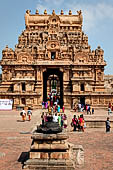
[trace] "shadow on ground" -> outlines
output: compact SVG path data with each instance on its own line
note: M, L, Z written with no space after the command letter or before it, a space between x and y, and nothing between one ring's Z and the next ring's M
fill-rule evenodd
M25 162L29 159L29 152L22 152L18 160L18 162L21 162L22 166L23 169L24 163Z

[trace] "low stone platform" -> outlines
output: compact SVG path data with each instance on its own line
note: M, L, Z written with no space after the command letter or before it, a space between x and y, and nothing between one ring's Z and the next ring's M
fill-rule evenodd
M86 119L85 120L87 127L88 128L105 128L105 126L106 120L103 120L99 118L98 120ZM110 125L112 129L113 127L113 120L110 120Z
M32 136L31 138L33 139L29 154L29 160L25 162L24 170L25 169L32 170L30 169L37 170L35 169L43 170L41 169L50 170L55 170L59 169L68 170L74 170L74 166L72 161L70 160L69 145L68 145L65 140L69 137L64 133L52 134L48 134L38 133L35 131Z
M60 160L38 160L36 159L32 160L34 159L29 159L27 162L27 167L24 169L29 170L74 170L73 165L70 161Z
M53 123L52 120L50 122L46 122L42 125L38 125L36 130L34 131L32 137L31 135L32 141L32 142L29 154L29 159L25 162L24 169L31 170L36 170L36 169L40 170L44 169L45 170L60 170L58 169L67 170L74 170L75 168L76 162L77 164L77 159L80 160L81 157L82 161L79 161L78 160L79 164L84 164L84 151L80 149L82 147L76 147L73 145L67 142L68 136L62 129L59 125L58 123L54 122ZM77 152L78 150L78 154Z

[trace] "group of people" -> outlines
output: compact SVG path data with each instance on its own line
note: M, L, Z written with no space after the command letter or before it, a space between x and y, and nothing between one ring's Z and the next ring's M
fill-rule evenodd
M61 108L60 105L55 102L54 105L50 105L50 103L48 101L46 102L43 101L42 104L42 109L48 109L48 112L52 112L50 113L54 114L52 113L56 112L60 113L61 112ZM64 105L62 108L62 112L64 113Z
M42 101L42 109L45 109L43 108L47 109L48 107L49 106L54 107L52 106L59 105L59 102L60 100L56 93L55 94L51 92L52 93L49 93L46 101Z
M27 111L24 110L24 107L23 109L20 113L20 114L22 118L23 123L26 119L26 116L28 116L28 119L30 122L31 118L32 112L30 108L29 107Z
M63 128L67 128L67 118L66 114L61 114L56 112L53 114L52 114L49 112L50 113L46 112L48 113L42 112L41 117L42 122L42 126L43 126L45 122L52 122L50 121L54 122L58 122L59 123L59 127L60 126Z
M42 120L42 125L44 125L44 122L48 122L50 121L57 122L59 123L59 127L60 126L63 128L67 128L68 124L67 126L67 117L65 113L64 112L64 108L62 109L63 111L63 113L60 113L60 106L58 105L56 105L53 107L48 106L48 112L42 112L41 118ZM85 122L83 114L80 115L80 117L79 115L77 119L76 115L74 115L71 122L71 126L73 129L73 131L77 131L76 130L84 132L84 130L86 127L86 122ZM29 122L31 120L32 112L30 107L29 106L28 110L25 111L23 107L23 109L20 113L23 122L27 119L27 115L28 117ZM106 132L110 132L110 128L111 128L110 124L109 117L107 117L106 124ZM107 107L110 108L110 107L111 106Z
M113 107L111 103L109 103L108 108L108 115L112 114L113 112Z
M80 131L84 132L85 127L86 129L86 124L82 113L79 117L78 115L78 119L75 114L74 117L72 119L71 126L73 127L73 131L76 131L78 128L78 131Z
M85 104L78 103L77 106L75 103L74 109L75 111L82 112L86 112L88 114L94 114L94 108L91 108L91 106L87 104L83 105Z

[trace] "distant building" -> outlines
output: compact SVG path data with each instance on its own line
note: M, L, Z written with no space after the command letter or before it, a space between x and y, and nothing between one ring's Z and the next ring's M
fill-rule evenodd
M0 99L13 99L13 108L22 107L26 107L30 106L34 108L41 108L42 101L46 101L48 96L52 93L57 94L61 108L63 105L67 108L72 108L76 104L80 102L84 104L90 104L94 107L104 107L108 106L109 102L113 102L113 97L112 93L107 91L105 87L104 80L104 68L106 64L104 60L104 52L99 45L96 50L91 51L91 47L88 43L88 37L82 30L83 19L81 11L77 11L77 15L72 15L71 9L69 12L69 15L65 15L61 9L61 15L56 15L54 9L51 16L49 13L48 15L46 9L43 15L38 13L38 10L36 10L36 14L30 14L30 10L27 10L25 16L25 22L26 28L18 38L18 43L15 47L14 51L7 46L2 52L2 58L1 62L2 72L2 81L0 84Z

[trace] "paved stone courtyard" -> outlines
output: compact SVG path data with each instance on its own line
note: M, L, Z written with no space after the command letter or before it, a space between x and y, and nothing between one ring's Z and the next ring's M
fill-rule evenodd
M40 116L41 110L34 110L33 113L32 119L29 123L29 121L22 122L19 113L19 111L0 111L0 170L21 170L22 168L22 163L28 156L28 152L30 148L31 142L31 133L35 127L37 123L39 124L41 120L40 121ZM83 170L112 170L113 168L113 129L111 129L111 132L106 134L105 132L105 128L99 129L95 128L87 128L84 133L82 132L72 132L69 126L67 132L69 135L69 142L71 142L75 144L80 144L83 146L85 154L85 162L84 167L78 169ZM107 111L100 110L96 112L94 116L90 115L89 116L85 115L85 117L89 118L89 117L93 119L96 115L100 116L100 118L107 117ZM68 124L70 125L70 121L72 117L73 112L72 114L69 110L65 112L68 113ZM110 119L113 119L113 117L111 114Z

